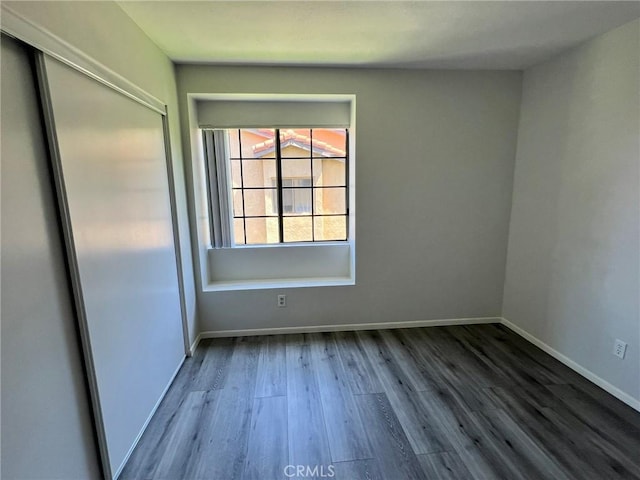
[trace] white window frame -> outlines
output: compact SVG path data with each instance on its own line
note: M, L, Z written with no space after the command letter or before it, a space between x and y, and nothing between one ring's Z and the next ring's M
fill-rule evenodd
M188 180L193 199L189 203L193 220L192 231L197 272L197 286L203 292L307 287L356 285L355 261L356 255L356 212L355 189L356 167L356 96L351 94L298 94L188 93L186 114L189 127L188 144L190 148L191 176ZM347 104L350 118L346 126L350 133L349 159L349 238L347 242L337 242L298 244L280 244L260 246L244 246L236 248L213 248L211 244L207 181L207 175L202 137L202 128L246 128L247 124L237 125L203 125L199 117L199 106L208 102L254 102L263 100L288 103L302 102L310 106L313 102ZM283 128L302 128L309 125L298 125L282 124ZM314 122L316 128L330 126Z

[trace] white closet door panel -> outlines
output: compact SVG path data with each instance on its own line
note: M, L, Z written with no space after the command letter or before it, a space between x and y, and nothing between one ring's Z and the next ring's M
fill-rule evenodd
M55 60L46 58L46 66L60 157L86 319L112 472L117 473L144 424L184 356L179 294L167 174L162 117L157 113Z

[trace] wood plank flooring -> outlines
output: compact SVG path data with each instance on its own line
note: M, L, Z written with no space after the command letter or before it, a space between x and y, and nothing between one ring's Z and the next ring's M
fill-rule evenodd
M640 479L640 414L584 379L548 355L499 324L429 328L248 337L202 341L194 357L187 359L119 478L126 480L228 480L285 480L289 478L331 478L339 480L480 479L574 479L578 480Z

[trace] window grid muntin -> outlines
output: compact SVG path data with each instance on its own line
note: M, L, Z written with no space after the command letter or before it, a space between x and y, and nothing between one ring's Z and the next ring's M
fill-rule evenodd
M243 242L246 246L247 242L247 236L246 213L246 209L244 191L243 189L241 196L242 198L242 206L243 218L242 216L243 224ZM238 140L240 159L239 166L240 164L240 184L242 188L244 185L243 171L242 150L242 146L241 131L242 130L238 129ZM235 240L235 230L234 232L234 242Z
M312 225L312 241L315 241L315 220L314 216L315 210L315 197L313 189L314 183L314 174L313 163L314 165L313 156L313 129L310 129L310 143L309 148L310 158L309 163L310 161L311 185L311 211L312 217L311 221Z
M232 215L233 219L243 219L243 236L244 244L247 245L247 235L246 218L277 218L279 227L279 243L305 243L341 241L347 241L349 236L349 130L345 128L345 156L319 156L313 154L313 128L310 128L310 143L309 156L299 157L282 157L281 147L282 139L279 129L274 129L275 157L257 157L245 158L242 154L242 129L236 129L238 133L238 145L239 157L229 157L229 160L239 160L241 187L232 187L232 191L241 189L243 216ZM273 190L273 187L244 187L244 181L243 162L254 160L258 161L271 160L276 160L276 188L278 200L278 215L246 215L244 190ZM345 185L314 185L314 160L343 160L345 164ZM292 186L282 187L282 160L309 160L311 172L311 186ZM330 189L343 188L345 192L345 212L333 214L315 214L315 190ZM284 215L283 208L283 188L290 190L302 189L311 191L311 214ZM340 239L322 240L315 240L315 219L324 217L345 217L345 237ZM284 242L284 218L311 218L312 240L290 241Z

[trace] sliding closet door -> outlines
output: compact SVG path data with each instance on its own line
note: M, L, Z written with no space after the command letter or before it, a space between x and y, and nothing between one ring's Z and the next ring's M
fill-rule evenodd
M46 81L53 120L51 127L55 162L64 213L68 221L66 227L84 338L98 406L98 423L112 476L119 472L137 438L184 356L179 292L162 117L160 113L52 58L44 57Z
M99 461L96 454L88 393L85 387L79 342L76 334L72 295L68 285L61 234L58 227L55 197L49 173L45 136L42 130L36 86L27 49L16 41L1 35L1 156L2 165L1 188L1 297L2 405L1 424L2 436L0 477L8 479L100 479Z

